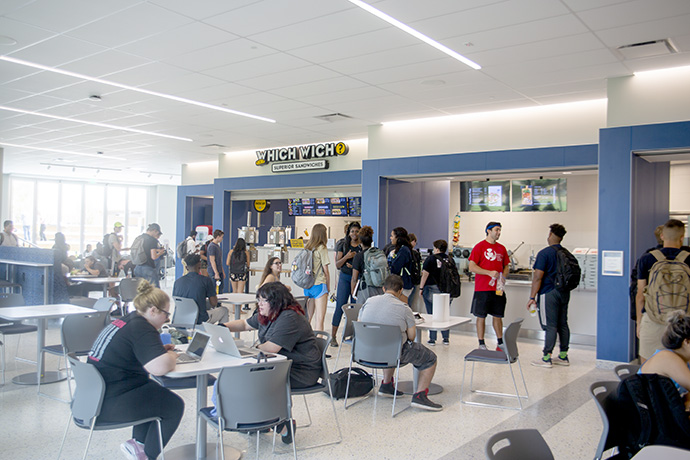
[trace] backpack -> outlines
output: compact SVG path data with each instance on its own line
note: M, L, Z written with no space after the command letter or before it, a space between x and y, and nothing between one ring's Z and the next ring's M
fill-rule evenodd
M187 245L188 239L185 239L176 245L176 254L177 258L182 259L187 256Z
M133 242L130 249L130 254L131 260L134 265L142 265L146 263L148 259L146 256L143 245L145 233L136 237Z
M413 285L419 285L421 281L421 254L417 251L411 248L411 253L413 262L411 268L410 275Z
M610 425L614 431L608 435L614 437L621 452L628 455L623 458L628 458L647 445L666 445L690 449L690 424L679 391L670 378L656 374L634 374L620 383L617 392L609 397L614 397Z
M363 256L364 262L364 279L368 287L383 287L386 278L390 275L390 271L387 259L384 253L379 248L371 247L365 251Z
M680 310L687 313L690 305L690 268L684 262L690 254L682 249L673 260L666 259L661 250L655 250L650 252L657 260L651 268L649 274L648 283L645 289L645 311L650 319L660 324L665 324L666 318L669 313Z
M244 274L247 272L247 268L246 251L233 251L230 261L229 272L233 274Z
M454 261L449 257L441 258L443 257L436 257L441 263L439 278L437 282L439 289L442 293L446 293L450 294L451 299L460 297L461 291L461 282L459 273Z
M557 290L570 292L575 289L580 283L582 274L577 259L566 249L562 247L557 249L557 269L554 283Z
M101 255L106 258L109 258L112 254L113 247L110 243L110 236L115 233L108 233L103 236L101 252Z
M353 397L366 396L373 388L373 382L371 374L360 368L353 367L350 376L350 382L348 394L348 398ZM330 374L331 391L335 399L344 399L347 386L348 374L349 368L342 368ZM328 395L328 387L323 390Z
M295 257L292 262L291 277L293 282L299 287L304 289L308 289L315 285L315 276L313 272L313 251L305 248L301 250Z

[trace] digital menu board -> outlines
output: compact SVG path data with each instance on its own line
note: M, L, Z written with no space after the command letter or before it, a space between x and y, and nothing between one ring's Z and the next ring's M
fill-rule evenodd
M335 198L312 198L288 199L288 214L291 216L361 216L361 197L351 197L349 198L341 197Z
M567 179L562 178L558 179L512 180L512 211L519 212L542 211L557 211L555 212L567 211Z
M470 211L510 211L510 181L480 181L460 182L461 194L461 211L465 212Z
M348 197L348 216L361 217L361 197Z

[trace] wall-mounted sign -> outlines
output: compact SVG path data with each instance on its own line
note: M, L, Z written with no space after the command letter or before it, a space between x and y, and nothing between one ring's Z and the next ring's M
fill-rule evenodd
M254 209L258 212L263 212L267 211L270 207L270 201L264 200L255 200L254 199L253 204Z
M271 169L273 173L282 172L289 172L311 170L317 170L328 169L329 165L328 160L311 160L313 161L298 162L294 162L278 163L271 165Z
M281 162L303 160L315 160L338 156L346 155L349 151L349 146L342 141L337 143L328 143L291 147L258 151L256 152L257 158L255 165L261 166L276 162ZM291 170L316 169L327 169L325 168L297 168ZM283 172L277 170L273 172Z

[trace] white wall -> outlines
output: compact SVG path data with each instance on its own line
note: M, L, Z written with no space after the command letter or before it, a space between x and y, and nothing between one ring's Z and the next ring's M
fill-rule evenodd
M690 120L690 67L672 69L638 73L632 76L613 78L607 80L608 109L607 122L609 127L614 127Z
M690 214L690 164L677 164L670 167L670 211L677 213L686 213Z
M462 115L413 121L388 123L369 127L369 159L455 153L587 144L598 143L599 129L606 126L606 99L583 102Z
M163 233L160 239L162 244L167 240L173 251L177 243L176 229L177 215L177 187L173 186L157 186L151 188L151 193L152 197L149 201L150 216L149 223L155 222L159 224Z
M183 164L181 170L181 185L197 185L213 183L214 179L218 177L218 160L188 164Z

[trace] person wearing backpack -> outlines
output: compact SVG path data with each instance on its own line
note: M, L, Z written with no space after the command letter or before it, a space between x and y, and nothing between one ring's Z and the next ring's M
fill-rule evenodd
M122 245L121 241L119 237L123 227L124 227L120 221L114 223L113 232L104 235L100 251L98 252L103 259L109 272L115 275L117 274L116 268L121 257Z
M427 313L432 315L433 311L433 295L442 293L439 287L439 283L444 265L443 260L449 258L446 252L449 244L443 239L440 239L433 242L433 254L426 258L423 265L420 286ZM430 330L427 344L435 347L437 335L437 330ZM449 329L441 331L444 345L449 345Z
M308 304L309 318L314 318L314 330L322 331L325 317L330 287L330 275L328 269L330 262L326 245L327 241L327 230L325 225L319 223L314 225L308 242L305 246L305 249L312 252L312 270L314 278L314 282L313 286L304 290L304 294L308 299Z
M551 368L553 364L565 366L569 366L568 354L570 334L567 318L570 290L557 288L556 283L559 267L558 251L567 251L560 244L567 231L563 225L555 223L549 227L550 231L547 238L549 246L541 250L537 255L533 269L530 298L527 304L528 311L536 304L541 327L545 332L545 339L542 358L532 362L533 366ZM560 353L552 359L552 353L558 336L560 343Z
M412 255L412 249L407 230L402 227L396 227L391 231L390 240L395 247L388 255L389 266L391 273L401 275L404 284L403 293L408 299L412 293L414 286L413 277L415 260Z
M146 279L155 287L160 287L160 278L158 270L156 266L156 260L165 254L166 250L160 246L158 240L162 234L160 226L156 223L151 223L148 227L146 232L136 238L132 243L131 252L132 261L135 266L134 271L134 276Z
M638 290L636 298L637 334L639 341L639 356L642 364L651 357L655 350L662 348L661 338L666 328L667 316L675 311L683 311L687 313L690 306L690 253L681 247L685 231L685 225L677 219L671 219L664 224L662 232L663 248L651 252L642 256L638 263Z
M244 293L246 283L248 280L250 262L250 256L249 252L246 248L246 241L242 238L238 238L233 248L228 254L226 263L229 268L229 278L233 293Z
M388 263L383 251L372 246L374 233L372 227L368 226L363 226L359 232L359 240L362 247L362 251L356 254L352 260L352 276L350 284L351 292L351 296L355 298L357 304L363 304L369 298L374 296L383 294L383 289L384 281L390 273L388 267Z
M338 343L336 336L343 315L342 306L347 303L353 301L351 294L352 261L356 255L362 250L358 236L361 227L360 223L355 221L348 224L346 234L342 244L337 247L336 254L336 268L340 270L336 292L336 307L332 319L332 333L331 346L337 347Z

